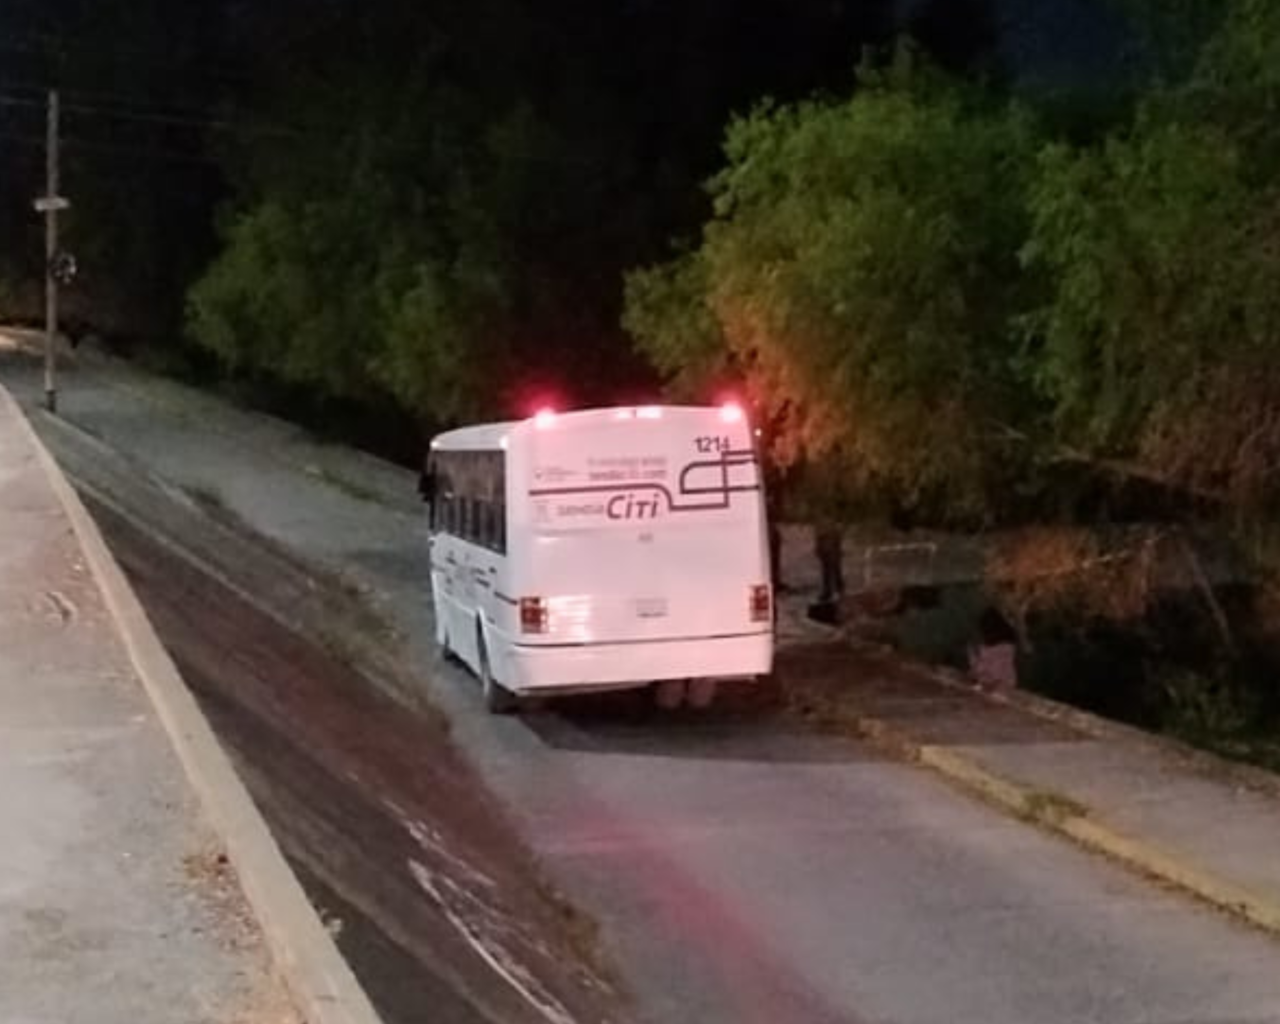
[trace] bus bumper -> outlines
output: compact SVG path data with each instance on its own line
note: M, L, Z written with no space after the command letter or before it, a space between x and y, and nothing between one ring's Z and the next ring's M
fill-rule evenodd
M505 687L517 693L567 693L630 688L664 680L704 678L743 679L766 675L772 670L773 654L772 632L725 637L701 638L617 644L589 644L569 646L516 645L508 648L507 664L501 667L499 678Z

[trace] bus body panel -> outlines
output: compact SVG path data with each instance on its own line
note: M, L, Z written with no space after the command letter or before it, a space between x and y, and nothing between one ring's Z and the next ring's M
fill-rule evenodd
M716 409L664 407L660 409L603 410L455 431L433 441L433 459L441 466L461 465L447 486L501 494L503 521L500 529L463 498L464 512L432 513L432 585L437 611L437 639L479 672L479 637L483 638L493 676L514 693L565 692L639 685L664 679L751 677L768 673L772 664L772 615L760 616L759 593L771 601L764 500L752 434L744 418ZM546 618L533 633L521 619L521 600L538 602ZM501 481L489 480L497 470L481 452L499 454Z
M514 692L552 694L628 688L653 682L702 678L729 680L753 680L768 674L772 669L773 639L771 632L716 638L695 638L631 644L592 644L563 647L508 645L498 648L502 671L497 676Z

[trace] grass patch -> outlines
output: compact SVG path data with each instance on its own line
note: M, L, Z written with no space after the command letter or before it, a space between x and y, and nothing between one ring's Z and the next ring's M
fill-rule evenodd
M1059 793L1048 790L1036 790L1024 794L1021 815L1028 821L1050 825L1057 825L1071 819L1088 817L1088 808L1078 801Z
M1280 735L1238 735L1229 737L1179 736L1179 739L1231 761L1249 765L1280 774Z

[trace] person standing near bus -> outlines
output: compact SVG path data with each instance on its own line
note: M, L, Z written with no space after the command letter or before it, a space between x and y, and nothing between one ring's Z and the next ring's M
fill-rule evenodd
M835 517L824 512L814 524L814 539L815 555L819 563L821 576L821 587L819 602L825 604L838 605L843 598L845 590L843 567L843 551L844 525Z
M781 523L783 511L783 498L784 474L771 459L764 463L765 491L765 499L771 578L775 593L782 593L787 589L784 582L782 564L782 542Z

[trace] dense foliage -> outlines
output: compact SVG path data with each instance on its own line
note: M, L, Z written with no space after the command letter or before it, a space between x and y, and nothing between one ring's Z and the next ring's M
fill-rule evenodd
M1277 16L1266 0L1063 0L1019 21L1016 5L990 0L845 3L483 0L469 5L404 5L390 0L203 4L11 0L1 12L0 296L11 309L38 315L39 225L28 204L41 185L42 86L55 82L65 90L66 237L85 273L67 301L72 318L138 337L187 338L231 374L436 423L525 409L535 401L615 401L653 393L659 376L686 396L743 386L763 412L774 456L824 479L821 502L969 523L1112 510L1097 495L1142 483L1143 508L1223 509L1256 519L1274 504L1280 445L1280 383L1273 368L1277 206Z
M1047 299L1030 322L1036 384L1052 412L1058 434L1094 453L1129 462L1150 475L1250 514L1274 506L1280 458L1280 380L1274 367L1280 346L1276 236L1280 198L1275 184L1280 132L1272 113L1279 95L1280 17L1271 4L1244 0L1234 5L1185 81L1155 89L1140 103L1132 121L1094 146L1078 149L1053 144L1045 149L1031 205L1035 230L1024 257L1052 283Z
M881 46L901 27L919 35L944 65L957 71L992 67L998 39L990 2L771 0L637 0L605 5L584 0L486 0L466 5L415 5L382 0L253 4L221 0L192 7L181 0L13 2L1 9L0 134L15 137L0 150L0 278L28 288L9 311L38 316L39 226L27 204L41 187L42 89L55 83L64 90L65 185L75 204L65 235L85 274L67 301L73 319L112 333L170 346L182 332L236 377L282 382L311 395L409 411L430 422L520 410L536 397L578 402L653 395L656 380L620 328L623 272L660 257L669 238L693 231L708 209L698 185L714 168L719 137L729 116L769 94L785 102L846 84L864 46Z
M788 108L765 107L734 122L725 145L729 166L710 183L716 211L699 248L672 264L632 275L627 323L657 364L686 384L708 368L739 375L768 419L782 424L776 454L782 460L835 458L851 488L863 494L888 491L909 503L927 499L960 512L983 510L1007 482L1007 439L999 427L1025 417L1013 356L1011 322L1029 299L1017 260L1027 232L1026 194L1035 157L1033 125L1020 109L991 104L981 95L916 67L905 49L885 72L865 71L852 101L812 101Z
M1086 130L1057 96L1006 94L928 69L902 50L886 70L864 72L852 95L763 108L733 121L725 146L726 167L709 182L716 209L697 244L672 261L631 275L626 320L642 349L681 388L733 372L781 425L774 454L780 459L840 464L849 491L941 520L1003 519L1050 504L1082 472L1113 489L1140 482L1190 509L1216 508L1251 516L1274 507L1280 459L1280 379L1277 375L1277 189L1280 18L1264 0L1238 0L1223 10L1187 2L1182 22L1160 8L1139 41L1152 56L1130 112L1113 110ZM1214 25L1188 60L1186 28Z
M731 110L767 89L794 96L836 78L854 59L860 45L885 37L887 4L788 9L782 3L602 6L569 0L533 5L513 0L490 0L464 9L425 9L409 14L399 4L339 4L291 47L288 74L264 88L262 112L299 130L229 155L239 187L227 217L223 253L190 294L190 327L194 337L239 371L264 372L338 397L383 396L435 423L525 410L537 402L582 403L653 394L656 383L619 328L624 268L659 254L669 234L692 225L701 212L697 182L712 166L719 129ZM296 18L262 15L271 32L297 36Z

